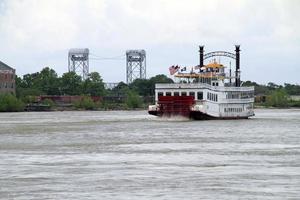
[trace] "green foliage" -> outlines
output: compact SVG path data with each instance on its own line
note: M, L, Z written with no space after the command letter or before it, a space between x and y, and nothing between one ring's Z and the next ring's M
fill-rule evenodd
M46 93L44 93L38 89L32 88L21 88L17 87L16 89L16 93L17 97L22 99L28 96L37 96L45 94Z
M108 100L105 102L101 102L101 107L107 109L112 109L137 108L142 106L143 102L142 97L147 104L153 100L154 92L156 83L173 83L173 80L162 74L157 75L148 79L135 79L130 85L120 82L116 88L105 90L103 80L98 72L94 72L90 73L86 80L83 81L80 76L73 72L64 73L60 78L53 69L47 67L38 72L24 75L23 78L16 76L16 96L26 103L34 103L36 100L35 96L44 95L75 95L98 96L109 96L113 100ZM287 101L287 95L300 95L300 85L295 85L286 83L282 86L271 82L265 85L259 84L255 82L245 81L242 86L255 86L255 95L267 95L267 105L272 106L284 107L288 105L293 106L298 106L298 102ZM82 100L76 103L77 108L89 109L95 109L99 107L99 103L95 103L88 97L86 97ZM43 103L52 105L53 102L45 101Z
M123 82L120 82L117 86L112 89L107 91L108 96L125 96L127 91L129 90L129 86Z
M146 79L135 79L130 85L129 87L134 91L140 95L145 96L150 95L151 91L151 84L150 80Z
M152 84L159 83L173 83L173 80L172 79L167 77L167 76L163 74L160 74L155 76L151 78L150 77L150 81Z
M268 97L267 95L267 100L266 102L267 106L278 107L288 107L288 96L286 92L282 89L278 89L274 90Z
M63 94L70 95L78 95L82 93L82 87L81 89L82 84L81 77L74 72L67 72L62 75L61 82L62 85L61 86Z
M55 103L50 99L44 99L42 102L43 105L51 106L49 107L51 108L55 106Z
M129 86L129 88L133 90L142 96L149 96L154 95L155 85L157 83L173 83L173 80L164 75L160 74L161 75L157 75L149 79L135 79Z
M289 107L295 107L300 108L300 101L292 101L288 102Z
M93 72L89 74L88 78L84 81L83 86L83 90L84 94L94 96L103 96L105 94L105 90L103 81L99 73L97 72Z
M10 94L0 94L0 112L12 112L23 111L24 109L24 103L16 98L14 95Z
M23 97L29 95L40 95L44 94L53 95L58 94L60 93L59 88L59 84L60 82L56 72L48 67L45 68L40 71L42 72L37 72L32 74L28 74L24 75L22 80L20 77L16 77L17 96L19 97Z
M37 87L41 89L40 90L46 94L51 95L56 95L60 93L59 89L60 83L59 83L60 81L58 77L56 72L48 67L45 68L44 69L43 68L38 77L37 83L36 84L40 85Z
M74 106L79 109L92 110L96 109L96 108L100 106L92 100L91 97L87 96L84 96L82 99L74 103Z
M29 96L24 96L21 98L22 102L29 104L31 103L35 103L36 101L36 97L35 96L27 95Z
M244 81L242 86L255 86L255 94L263 95L267 95L272 93L273 91L278 89L282 89L289 95L300 95L300 85L297 85L285 83L282 87L282 85L278 85L272 82L270 82L266 85L259 84L255 82L248 81Z
M126 102L125 102L129 109L130 108L140 108L142 105L142 100L139 95L135 92L130 90L128 90L127 95Z
M270 88L269 90L268 86L262 85L257 84L259 83L249 81L245 81L245 83L244 81L242 85L243 87L254 86L255 88L255 95L260 94L258 95L264 94L268 94L270 92Z
M128 106L124 103L108 102L103 101L99 106L101 108L105 110L124 110L128 109Z
M300 95L300 85L296 85L285 83L284 82L284 87L286 91L289 95Z
M160 83L174 83L174 82L170 77L169 79L166 75L160 74L158 75L157 75L149 79L150 83L150 89L151 87L150 94L150 95L154 95L155 93L155 84Z

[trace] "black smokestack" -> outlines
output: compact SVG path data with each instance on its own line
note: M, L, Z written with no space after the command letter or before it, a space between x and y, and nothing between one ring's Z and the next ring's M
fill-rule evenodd
M200 60L200 66L201 68L204 64L203 65L204 55L204 46L199 46Z
M236 59L236 68L235 77L236 75L235 82L235 86L238 87L240 86L240 45L235 45Z

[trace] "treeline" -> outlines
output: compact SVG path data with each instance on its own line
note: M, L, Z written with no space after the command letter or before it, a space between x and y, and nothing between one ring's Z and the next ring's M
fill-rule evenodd
M264 85L249 81L245 81L244 83L243 81L243 86L254 86L255 88L256 101L258 105L260 105L270 107L300 107L300 100L298 99L293 99L292 96L300 96L300 85L285 83L283 84L285 85L278 85L274 83L270 82L268 84Z
M159 75L152 77L149 79L137 79L128 85L123 82L121 82L115 87L111 89L106 89L103 80L98 72L91 72L84 81L80 76L73 72L68 72L60 76L52 69L47 67L38 72L25 75L21 77L16 76L16 96L9 94L4 94L0 95L0 111L22 111L26 105L35 103L37 96L44 95L61 95L82 96L83 98L74 103L73 108L76 109L86 109L90 110L99 109L121 109L144 108L150 103L154 103L155 85L157 83L173 83L173 80L164 75ZM248 81L244 81L242 86L254 86L256 98L258 105L277 107L300 107L300 101L294 100L290 97L296 95L300 95L300 85L289 84L279 85L271 82L265 85L259 84L255 82ZM55 102L48 99L38 103L52 107L56 107ZM101 101L97 102L93 101L91 97L98 96L102 97Z
M21 110L24 105L32 104L36 101L36 97L42 95L60 95L83 96L84 98L74 103L74 108L79 109L87 109L91 110L96 109L123 109L142 108L154 101L154 91L156 83L172 83L173 80L164 75L158 75L149 79L137 79L128 85L122 82L121 82L115 87L111 89L106 89L103 80L98 72L91 72L84 81L80 76L73 72L68 72L60 76L52 69L47 67L38 72L24 75L23 77L16 77L16 99L20 104L22 106L14 106L19 108L13 111ZM49 99L47 99L40 103L54 107L56 106L54 102ZM98 96L102 97L101 102L94 102L91 97ZM2 111L11 111L11 109L7 106L2 108ZM10 99L11 95L4 95L5 97Z
M103 80L98 72L93 72L88 75L87 79L83 81L81 77L74 72L64 73L60 78L57 74L53 69L47 67L38 72L24 75L23 77L16 77L16 94L18 98L25 98L30 96L49 95L81 95L98 96L102 96L105 94L105 90Z

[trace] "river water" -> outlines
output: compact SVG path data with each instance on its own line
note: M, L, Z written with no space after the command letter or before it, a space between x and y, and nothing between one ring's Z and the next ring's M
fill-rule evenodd
M300 110L263 110L256 110L256 116L248 120L237 120L191 121L183 118L163 119L150 116L144 111L46 112L18 113L0 113L0 199L15 199L19 200L36 199L109 199L176 199L300 199Z

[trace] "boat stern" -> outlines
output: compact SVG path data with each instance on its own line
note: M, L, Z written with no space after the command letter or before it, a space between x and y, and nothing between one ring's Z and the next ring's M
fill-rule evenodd
M149 105L148 108L148 114L158 116L158 106L156 105Z

